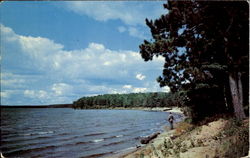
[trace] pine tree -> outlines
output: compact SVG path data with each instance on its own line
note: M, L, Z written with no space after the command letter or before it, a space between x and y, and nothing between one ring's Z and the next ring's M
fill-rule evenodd
M165 63L162 75L157 80L161 86L169 86L173 92L183 89L193 90L203 88L216 88L222 90L230 86L231 94L231 98L235 116L239 119L245 118L243 104L248 96L248 94L243 94L243 87L248 90L248 81L242 83L242 78L248 78L249 74L249 52L248 48L249 40L249 31L248 22L249 14L248 3L245 1L169 1L164 6L168 13L153 21L146 19L147 26L151 29L152 37L151 41L144 40L144 43L140 45L140 54L145 61L153 60L153 56L157 56L162 55L165 59ZM226 103L231 99L227 99Z

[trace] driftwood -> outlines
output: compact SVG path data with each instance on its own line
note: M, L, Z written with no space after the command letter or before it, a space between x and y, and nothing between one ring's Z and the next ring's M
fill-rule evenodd
M143 138L142 138L140 142L142 143L140 144L147 144L153 139L157 137L160 133L158 132L156 133L155 133L147 137Z
M172 108L166 108L162 111L167 111L172 110Z

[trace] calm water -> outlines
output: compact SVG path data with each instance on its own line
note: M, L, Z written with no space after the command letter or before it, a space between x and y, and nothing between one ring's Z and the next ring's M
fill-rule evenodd
M1 151L4 156L11 157L98 157L107 156L122 151L140 144L140 137L149 135L157 131L161 130L163 126L167 125L166 119L167 113L163 112L159 112L132 110L75 110L67 108L53 109L29 109L19 108L13 109L9 108L1 109Z

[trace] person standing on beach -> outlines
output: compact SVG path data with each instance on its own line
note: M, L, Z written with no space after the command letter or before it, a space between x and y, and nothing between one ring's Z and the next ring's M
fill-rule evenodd
M169 115L168 120L170 124L170 129L172 130L173 129L173 125L174 117L170 111Z

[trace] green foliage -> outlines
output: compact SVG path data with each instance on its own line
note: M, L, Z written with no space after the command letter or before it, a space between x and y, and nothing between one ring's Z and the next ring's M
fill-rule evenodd
M222 1L218 2L212 1L179 1L169 0L164 6L168 11L168 13L155 20L150 20L146 19L146 25L151 29L152 38L150 41L144 40L144 43L140 45L140 54L145 61L153 60L153 56L164 56L165 62L162 74L157 80L160 86L169 86L172 92L183 90L189 91L188 95L189 106L191 106L193 115L195 121L211 115L223 112L229 112L230 108L225 106L233 106L229 103L232 99L226 91L229 91L229 83L228 79L230 74L237 74L239 71L243 76L237 80L242 80L243 88L243 104L249 106L248 102L249 80L249 50L248 46L249 42L249 20L249 9L247 1Z
M194 89L196 90L189 91L187 95L191 98L186 104L190 107L185 110L190 110L187 112L192 119L193 124L194 123L198 123L208 117L212 117L216 115L216 114L220 114L227 113L227 110L224 102L223 93L221 89L219 88L211 88L213 87L207 88L206 86L204 87L201 86L199 89Z
M83 97L74 102L73 105L74 108L83 109L88 109L95 108L93 109L104 108L110 108L119 107L123 108L134 107L151 107L149 108L156 107L163 107L180 106L184 106L185 92L173 93L169 93L158 92L154 93L141 93L121 94L107 94L95 96L87 97Z
M146 23L151 30L153 39L150 42L146 40L140 46L140 52L142 57L145 61L152 60L154 55L160 55L166 58L163 73L163 75L157 79L161 86L168 85L171 89L173 91L201 82L205 82L209 78L215 78L216 75L214 71L220 72L233 71L247 71L249 61L247 60L248 56L248 6L247 2L222 2L188 1L170 1L163 5L168 10L168 14L162 16L154 21L146 19Z

